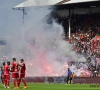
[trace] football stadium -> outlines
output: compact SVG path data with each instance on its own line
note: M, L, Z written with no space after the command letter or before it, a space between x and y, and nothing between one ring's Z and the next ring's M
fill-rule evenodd
M0 13L1 11L0 20L0 74L0 89L3 90L7 89L14 90L12 89L43 90L96 90L100 89L100 1L98 0L9 0L0 0Z

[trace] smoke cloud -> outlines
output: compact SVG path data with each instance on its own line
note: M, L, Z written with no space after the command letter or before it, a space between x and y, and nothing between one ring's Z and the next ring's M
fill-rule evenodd
M61 76L66 75L67 69L69 67L70 67L73 72L79 70L74 66L69 66L69 63L72 61L77 62L81 62L85 61L85 58L83 56L79 55L76 54L72 49L73 49L71 44L67 43L67 41L63 40L63 36L62 36L64 33L63 27L57 23L56 22L55 20L50 24L47 23L48 15L55 9L51 6L46 6L42 7L29 7L31 8L27 11L27 15L25 17L24 30L22 34L22 30L19 31L13 35L7 40L8 44L7 47L2 50L3 55L6 55L8 60L10 60L10 62L13 57L17 58L17 62L18 61L22 58L25 60L27 68L27 76ZM40 2L40 0L36 0L37 3L46 3L45 0L44 1L44 2ZM84 72L80 69L79 68L80 72ZM29 0L30 4L32 0ZM22 22L21 19L20 22ZM49 1L51 0L47 0ZM23 37L24 35L24 39ZM11 31L12 33L12 30Z

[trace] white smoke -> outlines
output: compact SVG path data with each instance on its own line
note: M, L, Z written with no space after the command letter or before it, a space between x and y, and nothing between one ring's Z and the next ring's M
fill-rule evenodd
M48 6L44 7L31 7L29 11L27 11L27 16L25 16L24 33L24 40L23 42L22 32L21 30L19 35L19 33L14 34L14 36L8 40L8 47L5 48L4 53L7 52L6 54L9 58L11 61L11 58L15 57L19 61L22 57L25 61L27 66L27 76L53 76L58 75L58 76L62 75L66 75L67 67L68 69L68 64L70 61L81 62L85 61L85 58L82 56L76 54L72 49L72 45L66 42L68 41L63 40L63 36L62 36L64 33L63 27L55 22L55 20L54 19L52 24L48 24L47 21L48 17L48 13L49 15L53 9L53 7L51 11L50 7L46 7ZM39 0L38 1L38 3L44 3ZM31 0L29 0L30 2L31 4ZM73 71L74 73L74 69L72 69Z

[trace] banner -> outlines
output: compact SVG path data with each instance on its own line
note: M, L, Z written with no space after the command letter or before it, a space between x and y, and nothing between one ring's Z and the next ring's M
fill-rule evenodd
M40 83L44 83L45 79L45 77L27 77L24 79L28 82Z
M67 81L67 77L27 77L25 78L26 82L42 83L66 83ZM79 83L79 84L86 83L90 84L91 83L99 83L100 85L100 77L76 77L72 79L72 81L74 84ZM12 80L13 79L9 80L12 81Z
M46 77L45 79L45 83L66 83L67 79L66 77Z
M73 83L89 83L87 84L94 83L100 83L100 77L77 77L73 78Z
M100 36L96 36L96 40L100 40Z

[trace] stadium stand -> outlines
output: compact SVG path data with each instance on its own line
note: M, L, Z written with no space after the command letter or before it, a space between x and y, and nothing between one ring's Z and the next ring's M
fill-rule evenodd
M76 53L84 55L86 58L86 60L89 65L88 69L92 72L92 77L96 77L98 75L94 72L96 71L100 72L100 65L98 63L100 60L100 8L96 2L94 4L92 3L81 3L81 5L77 4L66 5L65 7L61 7L61 6L58 8L62 10L63 8L66 12L65 12L66 14L58 15L57 20L57 22L63 26L65 31L65 38L63 38L69 42L68 32L69 26L69 18L70 18L71 31L71 35L70 42L73 46L73 49ZM68 10L69 10L69 5L71 10L72 9L70 16L69 16L69 12L67 15ZM94 64L96 65L92 65L91 63L92 61L96 62ZM77 9L79 9L80 7L79 13ZM76 5L78 7L75 9ZM94 8L91 6L95 6ZM86 9L87 11L84 10Z

